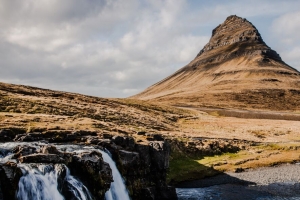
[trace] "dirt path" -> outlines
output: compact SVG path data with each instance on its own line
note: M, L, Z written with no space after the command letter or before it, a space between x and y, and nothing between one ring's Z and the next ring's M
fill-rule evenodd
M203 111L207 113L227 117L234 117L248 119L266 119L283 120L300 121L300 113L296 113L285 111L266 111L246 110L236 109L216 108L196 107L178 107L180 108Z

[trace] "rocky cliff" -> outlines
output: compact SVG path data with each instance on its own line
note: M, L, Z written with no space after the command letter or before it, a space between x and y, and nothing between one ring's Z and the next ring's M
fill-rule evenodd
M299 108L300 92L299 88L300 84L300 76L299 72L285 63L281 58L278 53L266 45L259 32L252 23L243 18L234 15L228 17L225 21L214 29L210 40L190 63L170 76L150 87L141 93L134 96L131 98L163 102L167 104L207 106L228 107L244 107L270 109L282 110Z
M101 154L97 151L70 152L66 152L56 148L57 144L66 145L74 143L83 147L92 147L98 149L108 149L112 154L125 181L127 188L132 199L158 200L177 199L175 188L167 185L166 180L166 174L169 167L170 146L168 142L158 135L142 142L137 142L131 137L112 134L97 135L93 132L86 131L85 134L80 134L81 130L71 138L64 137L65 133L60 133L60 139L56 141L57 135L50 135L41 133L29 134L25 134L29 137L24 137L24 134L15 134L14 139L10 139L2 136L12 135L10 130L0 130L0 138L5 138L5 142L11 142L18 141L23 143L14 142L15 146L12 150L12 161L5 161L0 164L0 199L13 199L18 189L18 184L22 175L22 170L18 164L25 163L35 166L35 165L46 164L56 169L60 168L58 189L67 199L73 199L72 194L68 189L68 182L64 181L66 174L65 164L70 170L71 174L77 177L89 190L95 199L104 199L104 194L110 187L111 182L113 181L111 168L103 159ZM0 156L6 155L6 150L0 148ZM139 134L144 134L144 131Z

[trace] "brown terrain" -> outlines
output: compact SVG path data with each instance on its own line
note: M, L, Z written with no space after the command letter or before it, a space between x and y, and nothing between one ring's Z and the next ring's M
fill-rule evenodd
M241 171L251 168L276 165L282 163L292 163L300 161L300 100L300 85L299 72L283 62L277 53L269 48L263 41L255 27L246 20L235 16L231 16L213 31L213 35L209 43L204 47L193 61L173 75L154 85L130 99L109 99L37 88L28 86L0 83L0 141L33 141L46 139L50 142L82 142L88 144L109 138L111 145L118 149L118 145L122 146L115 136L133 139L136 146L163 140L169 143L171 148L170 163L167 179L171 185L183 181L202 178L226 171ZM127 148L125 143L122 148Z
M172 75L153 85L141 93L134 96L131 98L160 102L171 105L213 107L261 109L282 110L300 110L300 74L298 71L286 64L276 52L266 45L257 29L246 19L235 16L229 16L226 20L212 31L212 36L209 42L188 65L180 69Z
M96 138L111 138L117 136L128 138L133 138L136 144L147 145L153 141L163 138L171 144L170 170L168 176L168 181L173 184L183 181L207 177L225 171L233 171L264 166L270 166L282 163L291 163L300 161L299 155L300 151L299 120L300 114L296 112L286 112L272 111L264 112L252 111L246 114L240 114L241 110L224 109L178 108L150 103L144 101L128 99L107 99L71 93L48 90L26 86L0 83L0 141L25 141L48 140L52 142L83 142L87 144L93 143ZM14 135L10 138L1 136L1 130L10 130ZM82 133L74 137L77 133Z

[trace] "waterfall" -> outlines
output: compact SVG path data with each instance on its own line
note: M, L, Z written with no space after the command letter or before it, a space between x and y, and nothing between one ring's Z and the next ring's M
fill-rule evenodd
M111 169L112 169L113 179L114 180L111 184L111 185L110 189L106 192L105 196L106 200L130 200L130 198L127 190L122 177L116 166L115 162L114 162L109 154L103 151L100 151L102 155L104 161L108 163L109 164Z
M50 166L44 166L40 165L39 168L33 168L29 165L20 165L21 169L22 169L23 175L20 180L19 183L19 188L16 196L18 200L30 200L34 199L39 200L64 200L63 196L61 195L57 189L58 184L57 181L57 175L55 171L50 169ZM49 172L46 172L46 168L48 168L47 171ZM44 174L45 171L46 173Z
M22 170L23 174L19 182L19 188L16 196L18 200L33 200L31 199L40 200L64 200L64 198L59 191L58 183L58 179L62 176L61 173L62 169L66 171L65 177L61 177L63 178L69 192L71 193L72 199L81 200L92 200L91 196L87 188L80 182L70 175L69 170L65 165L61 164L52 165L40 164L38 166L27 164L23 164L19 166Z
M18 190L16 194L16 199L21 200L63 200L67 199L78 200L91 200L93 199L87 188L78 180L71 175L67 166L63 164L36 164L32 163L24 164L19 163L18 166L22 171L23 175L20 179L18 186ZM122 177L116 166L115 162L113 161L109 152L102 151L91 146L71 145L56 145L57 149L63 151L77 153L93 151L99 151L102 155L104 161L109 164L112 171L113 181L109 190L105 194L105 200L130 200L130 198ZM0 164L9 161L19 162L12 159L12 149L18 145L27 145L36 147L38 149L46 144L42 143L17 143L13 142L9 143L0 143ZM68 197L65 197L67 193Z

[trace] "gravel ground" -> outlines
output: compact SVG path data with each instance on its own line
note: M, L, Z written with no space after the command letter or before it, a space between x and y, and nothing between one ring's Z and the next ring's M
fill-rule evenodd
M215 185L226 184L231 184L254 185L267 185L275 183L296 183L300 182L300 164L284 164L278 166L262 168L247 171L239 173L233 173L229 172L225 173L212 177L204 179L192 181L184 182L177 185L177 187L184 188L194 188L207 187Z
M273 199L300 199L300 164L285 164L279 166L255 169L239 173L226 173L213 177L200 180L185 182L177 185L177 193L180 200L190 199L230 199Z
M266 185L274 183L283 183L300 182L300 163L298 164L286 164L273 167L269 167L252 170L240 173L225 173L228 175L245 181L257 183L255 184L260 185Z

